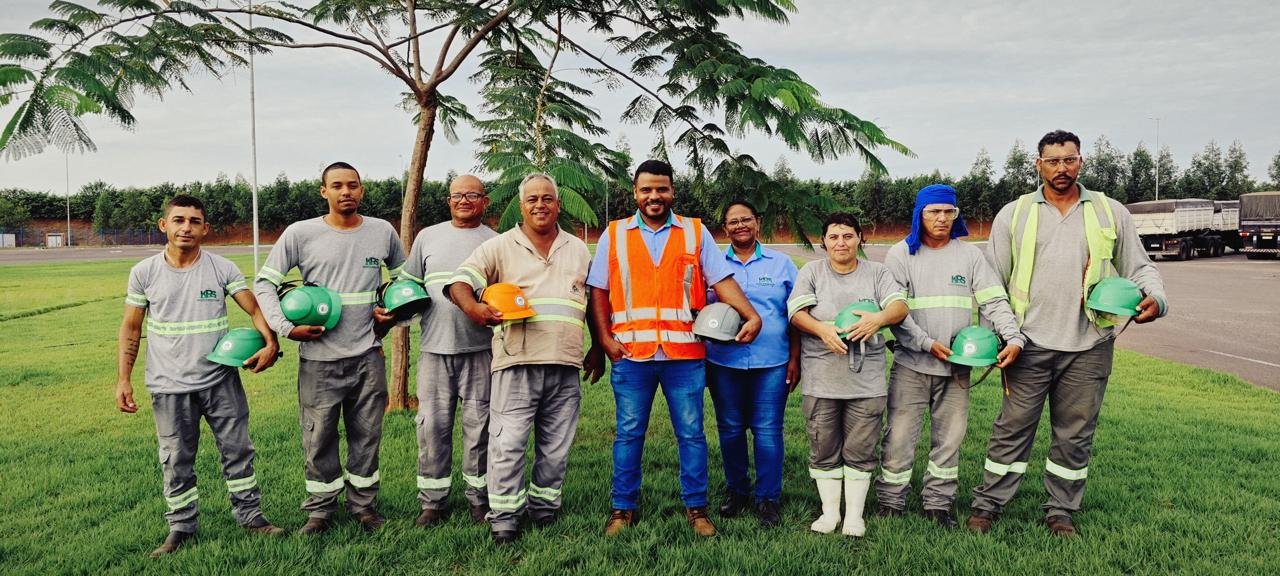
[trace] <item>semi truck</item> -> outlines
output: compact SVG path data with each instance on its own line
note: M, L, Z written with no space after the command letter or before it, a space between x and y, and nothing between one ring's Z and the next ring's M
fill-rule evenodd
M1280 256L1280 248L1277 244L1277 239L1280 235L1280 191L1267 191L1240 195L1240 227L1239 234L1243 244L1242 250L1248 259L1273 259Z
M1241 251L1242 241L1239 231L1239 201L1216 201L1201 199L1169 199L1132 203L1127 206L1148 256L1179 260L1189 260L1196 257L1215 257L1224 255L1226 248Z

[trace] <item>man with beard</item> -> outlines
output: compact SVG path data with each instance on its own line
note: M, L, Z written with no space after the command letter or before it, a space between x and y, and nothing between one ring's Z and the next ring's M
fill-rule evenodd
M1072 536L1076 533L1072 515L1081 508L1095 428L1112 365L1115 334L1112 321L1085 306L1086 295L1102 278L1117 275L1134 281L1144 294L1133 320L1138 323L1150 322L1167 313L1162 278L1144 251L1131 217L1124 205L1076 182L1083 163L1078 136L1058 129L1045 135L1038 144L1037 170L1043 182L1040 187L1003 207L993 223L988 252L1009 293L1010 303L1027 343L1017 362L1006 369L1005 397L988 446L983 483L975 489L968 529L985 534L1014 495L1027 469L1044 401L1048 400L1053 432L1043 479L1049 498L1043 506L1045 524L1053 535Z
M374 306L384 264L394 279L406 257L395 230L388 222L357 213L365 191L356 168L342 161L324 168L320 192L329 205L327 215L290 224L275 243L255 282L255 291L270 326L280 335L300 342L298 388L307 495L301 507L310 515L300 534L315 534L327 531L345 485L348 511L368 531L376 531L386 520L375 508L380 479L378 454L387 399L385 365L381 339L394 323L394 316ZM295 325L283 315L277 290L293 267L299 268L303 280L339 292L342 306L338 324L328 331L322 326ZM347 443L346 471L339 463L338 419L344 420Z
M693 314L705 304L707 287L714 289L718 299L736 309L744 321L735 341L749 344L760 331L762 320L732 277L732 270L716 248L712 235L699 220L675 215L671 209L675 195L670 164L652 159L639 165L632 181L638 210L634 216L611 222L599 243L587 281L592 288L592 321L602 349L612 361L611 377L616 409L616 437L613 449L612 508L604 534L614 536L638 521L644 439L655 393L660 384L668 404L679 451L681 496L686 508L686 517L695 533L704 537L715 536L716 528L706 514L708 477L706 440L703 429L703 401L705 385L705 347L692 332Z

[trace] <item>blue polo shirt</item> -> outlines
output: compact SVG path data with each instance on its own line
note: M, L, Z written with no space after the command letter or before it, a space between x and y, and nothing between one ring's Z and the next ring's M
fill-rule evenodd
M741 286L749 301L762 318L762 328L755 340L749 344L706 342L707 360L717 365L737 369L748 369L774 367L787 363L789 356L787 300L795 283L798 271L791 259L781 252L768 248L757 242L755 253L744 265L733 253L732 246L726 247L723 253L723 259L733 270L735 281Z

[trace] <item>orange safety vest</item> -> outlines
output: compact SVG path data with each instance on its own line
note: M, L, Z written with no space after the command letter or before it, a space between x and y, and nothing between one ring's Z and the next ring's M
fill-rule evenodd
M632 358L641 359L653 357L659 348L671 359L704 359L705 347L693 333L693 312L702 308L706 300L706 288L699 259L701 246L702 226L700 219L675 216L682 226L672 225L659 263L655 266L638 227L627 230L621 228L629 219L617 220L610 223L608 232L612 247L609 257L609 296L612 314L612 333L628 350Z

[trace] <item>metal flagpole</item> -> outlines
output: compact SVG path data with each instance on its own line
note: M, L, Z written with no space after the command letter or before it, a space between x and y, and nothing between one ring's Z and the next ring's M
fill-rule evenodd
M69 180L69 153L64 153L64 163L66 183L66 210L67 226L66 247L71 247L72 243L71 227L70 204L71 192Z
M258 200L259 187L256 136L256 95L254 61L254 56L252 48L249 53L250 108L251 112L252 186L253 257L253 272L255 276L260 268L259 259L260 244L259 229ZM250 0L248 21L249 29L252 30L252 19L253 1Z

